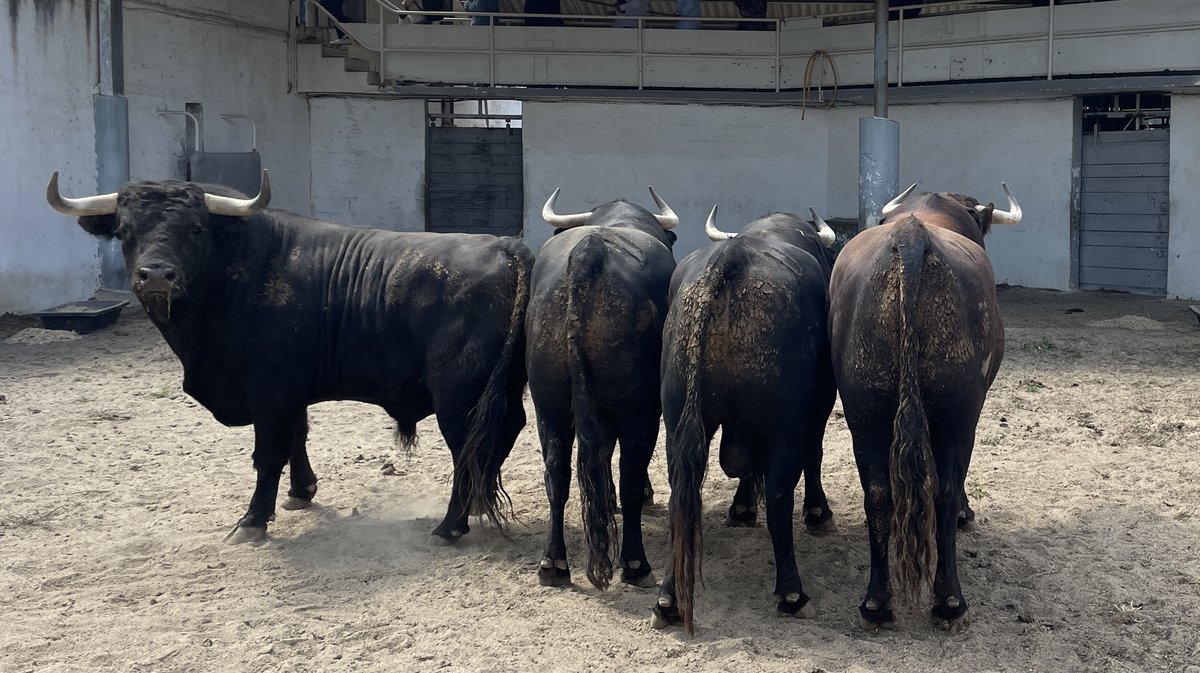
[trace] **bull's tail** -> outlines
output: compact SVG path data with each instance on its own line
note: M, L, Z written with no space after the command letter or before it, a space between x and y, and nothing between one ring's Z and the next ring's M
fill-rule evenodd
M682 367L680 378L684 383L685 394L677 426L668 429L668 475L672 490L669 506L669 522L677 607L688 634L694 633L694 594L697 580L701 580L703 547L701 487L705 478L708 456L708 446L701 404L701 380L705 346L705 334L712 319L717 297L722 288L744 265L744 253L740 241L735 239L723 244L703 273L691 283L680 289L674 301L679 315L671 336L676 348L673 366Z
M924 224L914 218L897 226L891 243L898 259L900 342L898 357L898 406L893 427L893 437L889 456L893 511L890 536L893 542L895 585L902 602L912 605L931 584L937 561L935 497L937 478L927 417L920 391L918 361L920 349L915 324L919 291L924 262L930 242L929 233Z
M501 465L507 453L506 448L501 446L501 429L506 415L511 381L515 367L524 367L523 358L518 358L524 339L524 326L530 291L529 279L533 261L532 255L521 241L508 250L514 285L513 304L505 337L498 359L490 374L483 391L469 417L467 434L460 460L469 479L468 512L486 517L500 529L511 512L511 501L502 484Z
M596 278L601 273L607 253L604 242L599 235L588 235L571 250L566 267L566 306L567 314L566 335L572 407L577 436L593 438L604 435L598 413L588 392L588 382L581 341L588 312L589 298ZM607 589L613 575L614 559L618 551L618 536L611 471L611 455L603 455L580 442L577 455L577 474L587 555L586 571L590 582L599 589Z

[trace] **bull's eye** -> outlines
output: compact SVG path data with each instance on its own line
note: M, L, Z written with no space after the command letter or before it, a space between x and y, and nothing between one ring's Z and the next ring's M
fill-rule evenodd
M114 232L113 236L119 240L125 240L128 232L126 227L122 225L117 227Z
M203 232L203 228L199 225L194 225L191 230L191 234L194 236L200 236Z

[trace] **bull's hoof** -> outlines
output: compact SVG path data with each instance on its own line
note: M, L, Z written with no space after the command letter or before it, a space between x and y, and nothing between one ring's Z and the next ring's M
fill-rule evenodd
M311 499L306 499L289 495L283 502L281 506L283 509L291 511L306 509L311 507L313 503Z
M777 613L781 616L788 616L801 619L811 619L816 617L816 610L808 596L799 592L793 592L787 594L777 605Z
M625 584L637 586L643 588L651 588L657 586L657 581L648 562L634 560L626 563L622 569L621 576L621 582Z
M436 530L430 535L430 544L434 546L445 547L457 545L464 533L456 530L447 532L440 532Z
M952 634L957 634L966 628L969 624L969 613L965 600L953 596L947 598L942 604L935 606L931 609L931 618L933 625Z
M657 603L652 609L650 620L650 626L655 629L661 629L682 624L682 617L670 598L666 596L660 596Z
M728 516L726 521L727 527L755 527L757 519L757 510L741 505L731 505L728 511Z
M224 537L223 542L230 545L236 545L246 543L261 543L266 541L267 537L267 525L255 526L238 524Z
M967 507L965 510L960 510L958 517L957 526L959 530L970 532L976 530L976 517L974 511Z
M571 577L568 564L566 559L552 560L544 557L540 563L538 574L539 583L541 586L554 587L566 587L572 585Z
M879 602L873 599L869 599L859 606L860 627L868 631L874 631L880 628L889 630L894 628L895 620L893 611L886 606L880 607Z
M647 481L643 491L642 505L644 509L652 507L655 503L655 494L652 486L648 480Z
M451 546L457 544L460 539L469 531L469 527L465 521L458 524L451 525L444 522L432 531L431 543L435 546Z
M832 533L838 530L831 511L828 507L813 507L805 514L804 521L806 527L809 533L816 535L827 533Z

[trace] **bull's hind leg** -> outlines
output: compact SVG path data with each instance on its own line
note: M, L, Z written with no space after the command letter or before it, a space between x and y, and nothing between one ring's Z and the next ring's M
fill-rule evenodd
M305 420L298 440L294 443L289 465L290 486L287 497L280 507L286 510L298 510L310 507L318 488L317 484L318 480L312 468L307 454L306 445L308 429L306 413Z
M822 372L816 390L817 399L811 407L805 448L807 453L804 470L804 522L808 531L813 534L833 532L837 529L821 480L821 471L823 460L823 443L826 425L836 399L836 387L831 370Z
M565 507L570 491L572 447L575 431L569 415L550 413L539 409L537 421L545 468L544 481L550 509L550 523L545 550L539 566L539 583L544 586L566 586L571 584L570 572L565 550L564 529Z
M451 453L453 464L452 490L444 520L432 531L431 543L439 546L456 544L470 529L468 521L469 511L469 480L462 456L469 422L465 414L437 413L439 427Z
M730 527L754 527L757 522L759 489L758 478L752 475L741 478L729 508L726 523Z
M657 439L659 426L659 415L655 414L644 418L630 419L626 417L619 417L620 465L620 494L622 518L622 542L620 560L622 582L643 587L652 587L657 584L643 546L642 517L646 490L649 485L647 471Z
M765 447L769 452L765 477L765 506L768 529L771 535L776 571L775 595L780 599L776 609L781 613L801 618L813 618L816 613L809 597L804 593L795 558L793 522L794 510L794 493L802 472L804 455L795 449L799 445L796 440L803 437L803 433L789 433L789 436L773 436Z
M283 468L296 451L305 453L304 444L307 434L307 418L304 409L281 412L256 412L254 421L255 435L255 446L252 457L256 473L256 484L247 512L224 540L231 544L265 540L268 522L275 518L275 503Z
M867 522L870 553L870 576L866 595L859 607L860 623L864 629L873 630L879 627L890 629L894 627L894 614L890 606L891 594L889 582L888 548L893 507L891 486L888 474L888 454L891 432L877 431L876 435L861 430L853 433L854 452L864 493L864 506Z
M936 532L938 559L933 589L935 603L931 611L934 624L956 633L969 622L967 601L962 593L957 570L957 530L960 518L960 510L965 500L965 478L974 437L975 422L968 414L961 414L957 416L971 421L962 426L946 428L940 423L930 428L938 476L938 488L935 496Z

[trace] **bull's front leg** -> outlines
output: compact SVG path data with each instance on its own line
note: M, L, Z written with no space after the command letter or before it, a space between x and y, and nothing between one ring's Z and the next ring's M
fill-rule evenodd
M304 444L307 434L306 412L302 408L298 411L254 413L255 445L252 458L256 473L256 485L247 511L234 528L225 538L225 543L236 544L266 540L267 523L275 519L275 506L282 470L296 451L305 452Z

